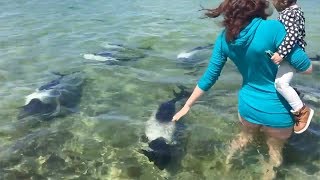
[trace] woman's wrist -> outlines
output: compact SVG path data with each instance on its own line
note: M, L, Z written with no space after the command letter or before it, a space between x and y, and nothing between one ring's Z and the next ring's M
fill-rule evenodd
M184 106L184 107L189 108L193 107L192 106L192 104L190 104L186 103Z

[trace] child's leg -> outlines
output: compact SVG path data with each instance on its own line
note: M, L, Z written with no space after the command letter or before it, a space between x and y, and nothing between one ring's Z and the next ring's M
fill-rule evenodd
M296 91L290 86L290 83L294 74L294 69L285 61L283 61L280 65L276 78L275 82L275 86L277 90L287 101L294 111L296 111L300 110L303 106L304 105Z
M294 114L295 118L294 132L299 134L300 133L304 132L308 127L310 123L314 113L313 109L309 108L308 106L304 105L296 91L290 86L290 83L294 74L294 69L290 66L288 62L284 61L280 65L275 82L275 86L277 90L287 101L292 108L293 109L292 113Z

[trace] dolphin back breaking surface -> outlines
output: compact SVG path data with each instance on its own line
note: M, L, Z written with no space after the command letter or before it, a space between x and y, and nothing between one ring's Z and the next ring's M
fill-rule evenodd
M213 44L209 44L204 46L199 46L187 51L184 51L178 54L177 57L178 63L186 67L193 66L197 66L195 65L200 64L210 59L211 53L214 45Z
M65 115L69 113L75 112L78 104L79 104L82 92L82 88L84 81L85 77L83 73L79 72L68 74L67 75L57 74L58 78L42 86L37 89L30 95L26 96L25 105L21 109L19 114L18 119L29 117L38 117L42 119L50 119L54 117L61 116Z
M108 44L105 46L105 50L101 51L97 53L92 53L84 54L83 57L84 59L98 62L102 62L108 65L118 65L123 63L121 62L135 61L146 57L146 55L142 49L136 48L130 48L123 45L117 44Z

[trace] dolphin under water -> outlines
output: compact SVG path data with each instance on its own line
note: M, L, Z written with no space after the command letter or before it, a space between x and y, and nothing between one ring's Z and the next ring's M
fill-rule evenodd
M183 153L185 148L184 144L186 137L186 129L185 125L180 122L182 121L175 122L171 122L172 118L176 112L176 102L188 97L189 97L190 93L185 91L183 87L178 87L182 90L179 94L174 91L175 98L168 101L164 102L158 107L157 112L152 115L150 119L146 122L145 129L145 136L147 140L148 144L148 149L142 149L141 151L144 155L148 157L149 161L154 163L160 170L164 169L173 161L177 162L179 158Z
M76 72L67 75L57 74L58 78L42 86L35 90L35 92L25 97L25 105L21 109L19 114L18 119L22 119L28 117L38 117L44 120L54 118L52 117L62 116L75 111L77 106L80 101L82 90L82 86L84 82L84 74L80 72Z
M313 61L320 61L320 55L316 55L315 57L310 57L310 60Z
M306 131L300 134L294 134L289 138L283 151L283 161L284 165L292 165L299 166L299 165L303 168L305 168L307 173L310 174L314 174L320 171L320 167L314 162L319 162L320 158L320 124L313 121L312 121Z
M202 63L210 58L211 52L213 48L213 44L209 44L204 46L199 46L187 51L184 51L178 54L177 57L178 63L183 65L186 66L194 66Z
M311 60L314 67L319 68L320 66L320 55L316 55L315 57L310 57L310 61Z
M306 131L300 134L294 134L289 138L288 142L288 146L291 146L295 151L299 151L304 152L304 153L309 155L316 154L318 157L319 160L320 156L320 124L317 123L312 121Z
M178 62L182 64L189 65L194 65L202 62L210 58L211 52L214 46L214 44L207 44L209 45L199 46L194 48L190 50L184 51L178 54L177 57ZM313 65L318 66L320 66L320 55L316 55L312 57L310 57L310 61L311 60Z
M105 46L105 50L101 51L102 52L85 54L83 56L84 59L93 61L97 62L101 62L106 64L109 65L117 65L122 63L123 62L131 61L135 61L146 57L146 55L143 51L143 49L139 48L134 49L134 48L125 47L124 45L118 44L112 44L110 43Z
M295 85L295 88L299 91L299 95L303 101L303 102L307 103L312 106L314 106L314 109L316 109L320 107L320 84L316 84L316 83L309 86Z

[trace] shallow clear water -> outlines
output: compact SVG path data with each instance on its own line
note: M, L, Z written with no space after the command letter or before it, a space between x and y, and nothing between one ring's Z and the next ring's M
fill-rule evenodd
M224 169L225 147L239 131L237 124L237 91L241 83L241 78L231 63L226 64L219 82L197 104L183 121L187 125L188 137L185 154L179 167L174 172L160 171L142 155L138 151L143 145L140 138L144 131L144 124L161 103L174 97L172 90L178 90L177 85L182 84L192 89L206 65L195 65L191 67L180 66L176 58L180 52L212 43L221 29L216 21L201 19L200 4L209 7L218 3L218 1L193 1L182 0L175 2L162 0L156 1L139 0L109 1L98 0L90 2L77 0L63 1L52 0L47 2L38 0L20 1L1 0L0 5L2 9L0 16L0 97L0 179L129 179L239 179L258 179L262 172L260 161L268 156L265 145L255 144L242 153L238 154L233 170L227 174ZM43 122L22 123L17 120L18 110L24 103L25 96L32 93L34 89L55 78L51 72L69 73L76 71L86 72L86 79L78 113ZM104 51L110 43L122 44L133 49L138 49L148 56L138 60L125 62L121 65L109 66L102 63L93 63L83 58L83 54ZM308 46L307 51L312 57L320 53L320 6L317 1L304 1L300 3L304 10L307 21L306 29ZM320 162L319 158L309 161L294 161L281 167L279 177L286 179L315 179L319 177ZM294 84L319 90L320 70L317 66L312 76L297 75ZM316 113L313 121L320 122L319 103L313 103Z

